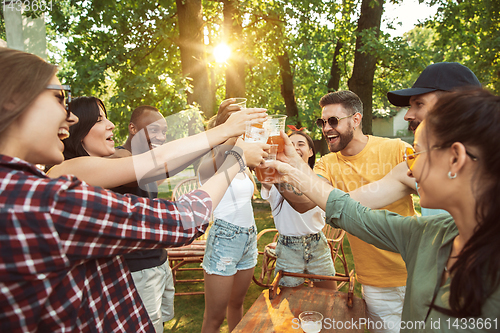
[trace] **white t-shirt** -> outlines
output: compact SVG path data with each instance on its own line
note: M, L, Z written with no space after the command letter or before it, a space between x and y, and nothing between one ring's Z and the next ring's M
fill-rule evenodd
M248 228L256 224L255 223L253 209L251 202L254 190L254 185L246 173L243 173L244 178L239 178L243 174L238 174L232 181L219 204L214 211L214 218L223 220L238 226Z
M261 190L261 194L262 198L269 201L274 218L275 225L280 234L287 236L302 236L311 234L315 234L321 231L325 225L325 213L321 208L316 207L304 213L299 213L285 200L283 200L283 206L279 207L282 197L282 196L274 185L269 191L263 186Z

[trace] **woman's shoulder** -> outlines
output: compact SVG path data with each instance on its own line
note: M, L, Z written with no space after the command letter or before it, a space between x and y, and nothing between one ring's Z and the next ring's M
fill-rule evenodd
M72 174L78 173L76 172L79 168L81 162L85 162L85 158L90 158L90 156L87 156L83 157L79 157L63 161L62 163L53 166L45 173L51 178L57 178L63 175Z
M417 224L424 234L428 234L431 238L441 234L442 235L450 235L454 234L458 232L456 225L452 216L446 213L427 216L420 216L416 218Z

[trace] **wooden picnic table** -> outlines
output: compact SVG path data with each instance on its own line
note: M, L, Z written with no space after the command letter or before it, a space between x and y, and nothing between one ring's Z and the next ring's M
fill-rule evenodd
M323 316L323 328L320 332L364 332L363 321L365 317L365 304L364 300L354 296L352 309L347 306L347 293L319 288L311 288L305 286L301 288L282 288L274 298L269 298L269 290L264 290L233 331L233 333L282 332L303 332L300 328L299 314L304 311L315 311L320 312Z

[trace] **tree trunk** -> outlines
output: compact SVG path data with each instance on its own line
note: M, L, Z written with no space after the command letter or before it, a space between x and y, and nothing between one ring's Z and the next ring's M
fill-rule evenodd
M232 51L232 55L228 60L228 65L226 69L226 98L237 97L245 97L245 65L240 36L242 36L242 19L236 6L238 1L230 0L223 0L224 5L223 12L224 17L223 30L226 42Z
M181 56L181 63L183 75L191 79L193 90L187 94L188 104L198 103L205 116L209 119L215 112L215 97L211 91L208 77L208 73L204 43L202 9L201 0L176 0L179 29L179 45Z
M281 94L285 101L286 113L288 117L295 117L296 121L295 125L299 128L302 127L298 118L298 109L295 98L294 91L293 77L290 64L288 53L285 51L282 56L278 56L282 81L281 90Z
M340 39L337 41L335 49L331 68L330 73L330 78L327 85L328 91L329 92L331 92L338 91L340 83L341 74L338 62L338 57L343 46L343 44Z
M320 156L323 156L329 153L330 153L329 147L326 140L323 137L319 140L313 140L316 152L320 154Z
M372 134L372 104L373 82L377 59L375 55L365 52L363 53L359 51L364 45L362 39L361 33L366 30L373 29L378 37L380 30L381 19L383 11L384 0L362 0L361 13L358 21L355 56L353 71L352 75L348 82L349 89L357 94L363 103L363 112L362 129L365 134Z

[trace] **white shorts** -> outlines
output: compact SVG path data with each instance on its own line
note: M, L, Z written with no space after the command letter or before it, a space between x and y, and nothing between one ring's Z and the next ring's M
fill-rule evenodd
M148 314L155 328L156 333L164 333L164 323L174 318L174 296L175 292L171 268L167 261L163 264L156 267L150 268L131 273L137 290L140 296Z
M370 321L366 328L372 333L398 333L400 330L401 318L404 300L405 296L406 286L396 287L384 287L386 288L362 285L362 292L367 308L367 313Z

